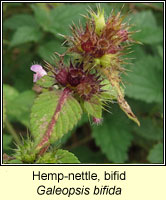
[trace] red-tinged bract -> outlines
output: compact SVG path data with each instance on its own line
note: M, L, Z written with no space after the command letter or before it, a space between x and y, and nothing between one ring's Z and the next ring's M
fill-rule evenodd
M61 67L57 70L56 71L55 76L57 83L61 86L70 88L75 93L85 100L90 100L93 95L98 95L102 92L101 87L102 87L101 82L102 81L98 75L98 77L94 74L92 74L83 70L82 63L80 64L76 63L75 68L71 62L69 67L61 68Z

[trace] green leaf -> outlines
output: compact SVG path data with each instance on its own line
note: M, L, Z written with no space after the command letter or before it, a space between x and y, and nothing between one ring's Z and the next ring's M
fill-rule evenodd
M83 113L82 117L81 118L78 122L76 127L71 131L70 131L57 141L57 145L63 145L68 141L71 136L77 129L78 128L84 125L84 124L89 122L87 114Z
M134 58L132 62L134 63L137 62L137 61L142 59L143 58L144 58L147 53L145 50L145 46L144 45L140 45L136 44L132 46L132 51L134 51L130 54L128 54L129 59L130 58ZM128 69L128 66L127 67Z
M35 55L35 51L34 53L35 47L34 45L33 48L31 43L27 43L27 45L21 45L15 49L8 48L8 49L4 55L3 59L4 63L3 67L4 71L4 72L3 76L7 83L11 83L13 87L19 90L19 91L23 91L32 89L33 85L33 73L30 69L30 67L36 58L34 57ZM17 51L17 53L16 54L13 52Z
M36 28L38 26L36 22L34 17L32 15L26 14L15 14L17 15L13 15L9 18L5 20L3 26L4 24L4 28L6 28L10 29L15 30L23 26L35 27Z
M73 153L69 152L66 150L59 149L56 153L55 156L57 160L58 165L59 164L64 163L80 163L80 161L78 159Z
M46 43L40 45L38 51L38 55L42 57L41 58L50 63L54 64L54 60L53 58L55 57L54 52L57 52L61 54L64 53L64 49L66 48L62 47L62 45L61 41L60 41L56 39L57 40L52 40Z
M67 142L74 132L76 128L76 126L71 132L70 130L67 134L63 135L59 140L58 139L54 145L57 146L62 146Z
M48 75L46 75L39 79L36 83L37 84L42 87L48 88L54 85L55 83L55 78L51 77L52 73L49 72Z
M8 104L9 103L19 95L19 92L13 87L9 85L5 84L3 84L3 93L7 103L5 104Z
M29 126L29 121L30 109L33 102L35 96L34 92L30 90L31 91L25 91L19 94L17 90L14 88L8 85L3 85L4 91L4 95L6 99L7 111L7 115L10 121L18 121L22 123L23 125L28 126Z
M86 12L86 8L88 8L88 5L84 4L86 5L76 4L78 5L70 4L66 4L59 6L50 10L47 10L44 8L34 5L31 6L34 12L36 20L41 27L46 31L48 31L52 33L57 36L60 36L57 34L68 34L70 31L69 25L72 24L72 20L75 24L77 22L78 24L79 19L84 20L86 20L84 18L79 15L81 14L85 14ZM63 39L64 38L60 37L61 38Z
M136 30L140 30L140 32L133 34L133 39L137 40L143 43L149 44L156 43L163 41L163 32L162 28L157 27L157 25L155 17L152 12L153 11L143 11L132 15L130 24L134 24L134 29Z
M35 18L37 22L43 29L43 30L48 31L50 26L54 23L53 22L50 16L50 13L48 9L47 11L44 7L33 4L31 4L31 7L34 13L35 17ZM55 24L55 21L54 22Z
M149 118L142 118L140 121L141 126L138 128L139 127L134 127L134 129L138 135L146 139L154 141L158 141L163 139L163 129L161 127L157 126L157 124Z
M19 121L24 125L27 127L29 127L30 114L30 110L33 103L35 97L35 93L33 91L29 90L22 92L18 97L13 100L13 103L10 108L9 112L11 116Z
M32 105L31 120L30 119L31 127L31 132L34 137L35 141L38 143L39 141L45 133L50 122L53 116L62 93L61 91L52 91L50 92L45 92L39 95L36 99L33 106ZM54 143L66 133L71 130L81 117L82 111L80 106L78 102L70 95L69 95L66 100L61 110L58 118L54 126L50 139L51 143Z
M83 126L84 124L89 122L88 119L87 114L83 113L82 118L81 116L81 120L79 120L76 127L71 131L70 131L57 141L57 145L62 145L66 143L74 132L75 132L77 128Z
M102 97L102 98L112 100L110 99L114 100L117 99L117 94L118 96L117 91L110 83L109 80L106 79L102 81L101 84L101 85L105 85L102 87L102 90L106 90L106 92L101 93Z
M93 117L98 118L102 118L102 107L101 102L97 99L99 98L91 98L91 100L89 101L84 101L84 108L87 113Z
M159 143L160 144L156 144L150 151L148 157L149 162L157 164L158 163L163 163L163 144Z
M17 159L14 159L9 161L8 160L7 164L22 164L22 162L21 161Z
M127 97L127 101L128 101L130 106L135 110L133 110L138 116L138 114L140 115L140 119L142 118L142 123L144 120L144 117L142 116L155 116L158 112L158 114L163 112L163 108L162 104L154 103L147 103L144 101L137 100L133 99L128 99ZM142 125L142 124L141 122L141 127ZM139 127L138 128L139 130Z
M97 145L101 148L102 152L106 155L109 160L115 163L124 163L128 158L128 148L130 147L132 139L131 130L130 131L129 121L124 115L117 113L112 112L114 114L110 115L107 114L104 118L103 124L100 126L95 126L93 127L93 131L92 133Z
M3 151L6 151L11 150L11 146L10 145L12 141L12 137L13 136L9 135L3 133Z
M52 10L50 14L52 19L55 23L52 24L52 26L50 26L49 31L56 35L59 33L65 35L70 33L70 30L69 25L73 22L77 24L79 20L84 20L84 18L79 14L85 14L88 7L88 5L70 4L66 4L64 5L56 7L58 8L52 9Z
M70 152L69 152L66 150L58 149L57 151L52 153L52 152L45 153L44 155L37 160L37 163L52 163L57 164L72 163L80 163L78 159L75 155Z
M139 60L135 63L133 68L129 68L132 72L127 74L129 75L124 77L128 85L126 85L126 90L125 92L127 96L137 99L142 100L148 103L154 102L161 103L162 103L163 95L163 73L162 71L158 69L157 65L162 65L161 59L157 58L159 57L146 56Z
M27 26L23 26L19 28L16 31L13 36L10 44L11 46L12 47L22 44L29 42L36 42L40 40L42 36L42 32L38 29L33 27Z

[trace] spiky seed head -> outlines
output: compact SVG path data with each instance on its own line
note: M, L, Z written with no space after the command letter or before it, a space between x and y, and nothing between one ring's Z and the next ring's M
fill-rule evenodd
M95 24L95 30L96 34L100 36L102 32L102 31L106 25L105 21L104 12L104 8L102 11L101 8L98 8L97 13L96 13L92 11L91 14L94 20Z

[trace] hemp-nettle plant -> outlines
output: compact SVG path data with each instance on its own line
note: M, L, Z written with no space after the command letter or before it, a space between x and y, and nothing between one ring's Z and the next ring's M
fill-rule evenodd
M20 145L16 151L16 158L23 163L79 163L79 161L73 154L68 151L51 147L73 128L81 118L82 114L86 113L91 121L95 124L102 126L102 114L103 110L108 110L108 104L112 103L116 101L128 117L139 125L141 125L123 96L125 96L121 78L121 74L125 72L124 64L128 64L124 56L128 51L132 43L140 43L131 39L134 32L130 31L130 25L124 22L124 17L119 11L116 15L113 11L106 21L103 10L99 7L96 14L91 8L87 16L85 16L86 22L84 27L81 23L77 26L73 24L71 27L71 36L63 36L68 46L67 52L61 55L56 53L57 56L54 65L47 62L43 65L36 64L32 65L30 69L34 72L33 78L33 82L43 88L41 94L36 98L31 111L30 128L33 140L29 138ZM70 56L70 61L65 62L65 56Z

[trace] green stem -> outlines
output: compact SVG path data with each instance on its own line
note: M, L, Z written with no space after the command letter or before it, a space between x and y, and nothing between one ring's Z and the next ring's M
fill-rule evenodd
M5 125L6 123L6 128L10 134L11 134L18 145L21 145L21 143L20 139L18 135L9 121L6 119Z

